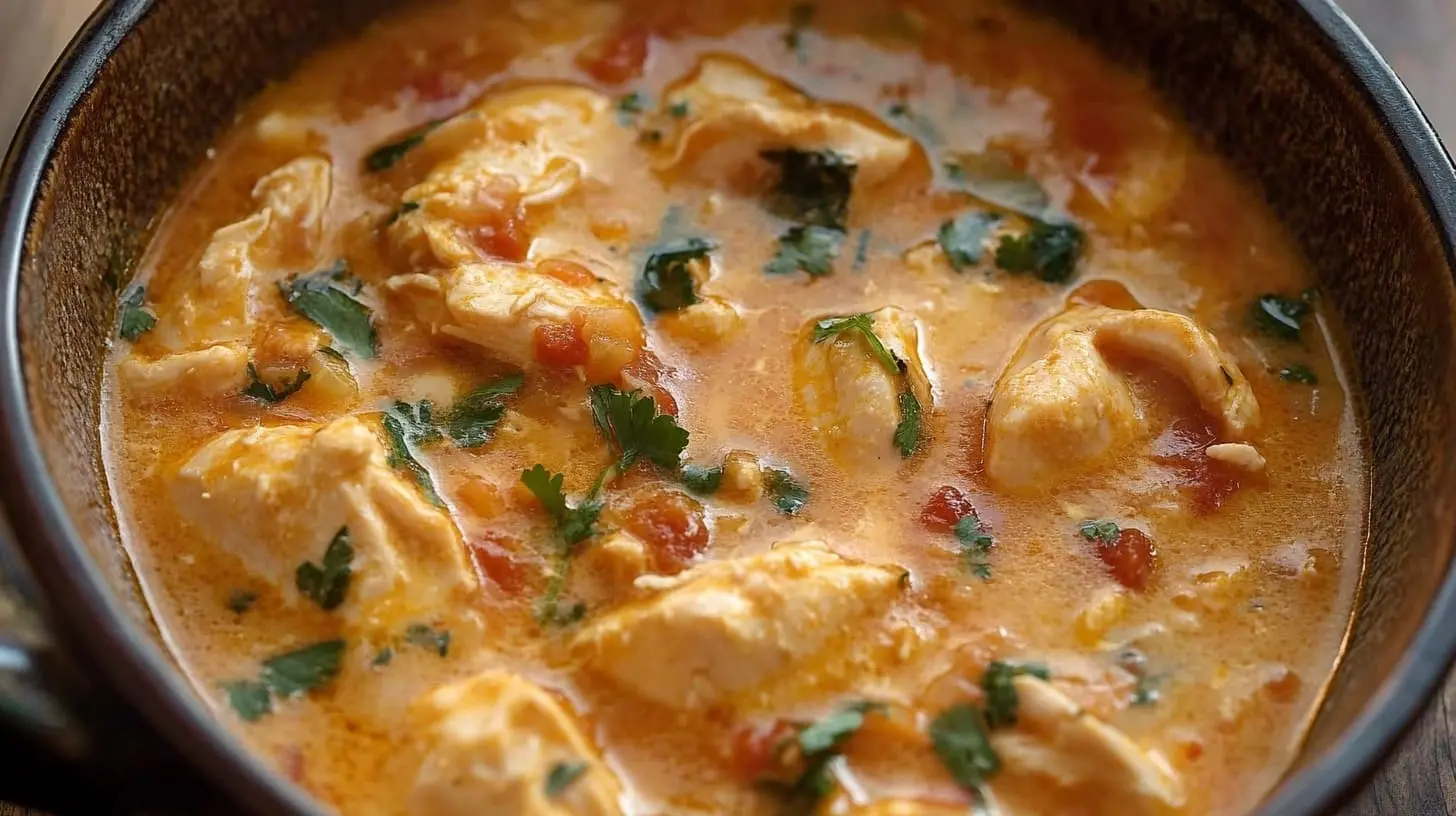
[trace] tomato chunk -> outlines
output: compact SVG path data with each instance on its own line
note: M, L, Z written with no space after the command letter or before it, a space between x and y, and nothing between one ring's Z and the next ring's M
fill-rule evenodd
M921 523L928 529L936 532L949 533L962 518L976 515L975 508L960 490L952 486L942 486L931 496L921 513Z
M510 596L519 595L526 587L530 573L529 566L524 559L516 554L521 549L518 541L505 537L486 534L466 541L467 549L479 575L493 583Z
M537 271L550 276L570 286L580 288L588 286L596 282L596 277L587 267L571 261L556 259L547 259L537 265Z
M1180 418L1170 425L1153 443L1153 459L1171 469L1179 478L1179 488L1191 501L1195 515L1207 515L1219 510L1227 499L1242 487L1246 473L1227 463L1209 459L1204 450L1217 441L1217 432L1207 418Z
M1110 541L1099 537L1094 540L1098 556L1109 569L1115 580L1127 588L1137 591L1145 589L1155 565L1156 549L1149 537L1141 531L1133 528L1124 528Z
M534 356L537 361L549 367L568 367L586 364L590 357L590 349L581 334L579 327L574 323L547 323L534 328Z
M584 71L599 82L611 85L618 85L641 75L648 55L651 31L638 27L620 27L603 38L589 45L576 55L576 64Z
M786 755L792 752L784 750L797 735L798 729L785 719L743 725L733 732L730 742L731 749L731 765L734 775L746 783L783 778L787 770Z
M675 397L663 384L672 372L652 351L644 349L622 372L623 385L629 390L642 389L652 396L657 403L660 412L677 417L679 410Z
M709 533L702 504L687 494L677 490L656 487L644 491L632 499L622 512L623 527L646 544L650 551L657 571L664 574L674 574L682 570L709 545Z
M493 214L486 222L472 228L469 233L472 243L488 256L514 262L524 261L530 244L530 239L524 229L524 213L517 207Z

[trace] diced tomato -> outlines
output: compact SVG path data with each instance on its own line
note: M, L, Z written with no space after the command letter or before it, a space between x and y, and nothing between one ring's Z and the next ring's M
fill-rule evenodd
M489 257L516 262L524 261L530 242L529 236L525 233L524 212L517 206L503 210L479 225L470 230L471 242Z
M518 541L505 537L486 534L466 541L467 549L479 575L493 583L510 596L518 595L525 588L530 574L526 560L516 554L521 547Z
M785 773L785 747L798 733L797 727L784 719L745 725L733 732L731 740L731 766L735 776L745 782L755 782L783 777Z
M710 536L702 504L687 494L673 489L654 487L634 496L629 505L622 511L623 525L626 530L643 541L652 553L655 568L659 573L672 574L679 572L708 547Z
M648 55L651 32L639 27L619 27L605 37L594 42L577 54L576 63L584 71L598 81L610 85L619 85L641 75Z
M547 323L536 327L534 334L534 347L535 360L548 367L568 367L586 364L590 357L590 349L581 334L579 327L574 323Z
M1153 443L1153 459L1171 469L1179 476L1181 490L1189 497L1196 515L1208 515L1220 509L1227 498L1242 487L1245 473L1232 465L1208 458L1204 452L1207 447L1217 441L1217 432L1206 417L1201 416L1197 419L1184 417L1173 422Z
M1099 537L1095 541L1097 555L1109 568L1114 578L1125 587L1137 591L1144 590L1154 568L1156 559L1156 549L1149 537L1141 531L1133 528L1123 528L1111 543Z
M951 532L956 523L966 516L974 516L976 512L974 507L961 491L953 486L942 486L931 496L921 513L921 523L929 530L946 533Z
M537 271L550 276L568 285L579 288L588 286L596 282L596 278L588 268L580 264L571 261L556 259L547 259L537 265Z
M672 372L652 351L644 349L623 371L623 385L630 389L641 388L651 395L657 403L660 412L673 416L678 416L679 408L673 395L663 384Z

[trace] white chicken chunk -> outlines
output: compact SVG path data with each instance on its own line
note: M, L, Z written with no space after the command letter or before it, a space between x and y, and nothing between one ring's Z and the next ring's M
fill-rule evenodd
M1030 779L1035 786L1051 782L1089 812L1119 813L1140 816L1172 813L1186 800L1181 780L1161 753L1141 748L1124 733L1087 713L1050 683L1026 674L1013 679L1018 699L1016 727L992 733L991 740L1003 766L992 787L999 789L1005 776L1012 786Z
M919 333L914 315L896 307L885 307L868 315L874 340L857 328L841 329L825 337L826 328L848 318L824 318L805 331L796 347L795 386L803 410L828 451L839 463L860 466L873 462L899 463L904 457L897 447L896 432L906 413L901 396L908 387L924 416L929 413L933 396L919 348ZM875 339L894 360L887 360L875 347ZM892 361L899 370L891 372Z
M1033 337L1026 348L1046 349L1040 357L1002 377L995 390L988 419L986 465L988 475L1001 486L1014 489L1050 485L1061 477L1102 462L1111 454L1126 447L1142 429L1143 419L1126 378L1111 367L1103 352L1108 350L1143 359L1181 378L1207 412L1218 420L1223 438L1235 441L1247 439L1260 424L1259 406L1251 388L1236 362L1223 350L1214 336L1183 315L1152 309L1124 310L1083 306L1054 319Z
M430 746L409 795L409 811L424 816L611 816L622 813L620 785L583 734L573 717L547 691L510 672L490 671L431 692L416 704L416 714ZM576 774L562 783L565 774Z
M701 181L716 184L767 168L762 151L790 148L806 152L832 150L858 166L854 178L855 191L875 186L893 177L912 157L914 146L912 140L847 107L818 103L785 81L732 56L710 55L702 59L695 72L664 94L664 109L686 109L675 138L669 141L670 157L664 164Z
M475 239L478 229L496 227L503 213L508 215L516 204L534 208L562 200L591 178L604 183L611 181L614 151L631 135L612 120L612 101L603 94L573 85L547 83L527 86L486 96L480 103L429 133L417 151L423 162L436 161L424 179L406 191L401 200L410 204L387 229L396 256L417 272L486 260L488 256Z
M151 361L130 354L118 364L118 376L130 395L142 401L150 401L188 397L203 398L240 393L247 385L248 352L241 344L227 343L199 350L167 355Z
M182 516L218 546L237 557L248 572L279 587L287 598L301 599L295 588L295 572L303 562L320 563L328 545L345 528L353 549L352 574L341 609L350 623L368 628L392 628L404 618L447 608L458 594L477 585L451 518L387 466L385 450L376 435L355 417L344 417L323 425L259 427L227 431L203 446L186 461L172 479L172 494Z
M584 285L571 284L526 265L492 262L463 265L437 275L414 274L395 276L387 284L390 291L408 300L417 319L433 331L475 344L520 367L561 365L560 357L541 358L542 345L551 346L564 335L568 356L574 346L581 350L566 359L583 365L594 380L609 380L636 359L645 342L645 331L639 311L618 286L601 278Z
M572 651L590 667L650 700L678 707L739 703L753 705L772 698L775 684L819 661L831 659L834 644L841 643L888 610L899 595L905 573L899 568L859 563L842 558L817 541L783 544L761 555L702 564L671 578L643 576L636 585L652 594L595 620L576 637Z

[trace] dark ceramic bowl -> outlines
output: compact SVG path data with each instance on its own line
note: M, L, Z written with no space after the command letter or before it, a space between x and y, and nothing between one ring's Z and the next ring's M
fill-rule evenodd
M10 151L0 188L0 490L19 550L0 548L0 569L45 621L39 630L6 623L0 649L0 776L15 795L67 811L130 810L317 812L317 806L228 735L185 681L160 642L119 544L98 450L98 385L115 308L115 282L145 231L243 103L268 81L284 78L308 52L355 29L392 4L385 0L116 0L93 16L40 92ZM1026 0L1078 29L1118 60L1147 72L1199 133L1257 182L1304 247L1351 335L1373 450L1371 544L1352 640L1299 760L1262 807L1266 814L1311 814L1328 810L1366 777L1424 706L1456 650L1456 584L1452 546L1456 515L1456 298L1452 280L1456 177L1431 128L1389 68L1329 0Z

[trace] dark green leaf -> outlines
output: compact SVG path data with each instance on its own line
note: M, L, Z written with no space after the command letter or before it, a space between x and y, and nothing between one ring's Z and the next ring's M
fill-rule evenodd
M1270 294L1259 297L1254 303L1253 312L1256 324L1267 333L1285 340L1298 340L1301 335L1303 324L1312 312L1312 306L1305 300Z
M698 303L697 280L693 274L695 266L702 265L705 275L710 253L715 247L712 241L694 237L662 243L654 248L644 264L641 285L642 298L649 308L657 312L677 310Z
M249 385L241 392L245 396L267 404L275 404L298 392L311 376L307 368L300 368L291 382L280 388L276 388L261 379L255 365L250 361L246 367L246 372L249 379Z
M378 651L370 665L374 667L381 667L386 666L392 662L394 655L393 647L385 646Z
M706 496L711 495L717 491L721 484L724 470L722 466L707 467L690 465L682 467L681 476L683 484L694 493Z
M1160 676L1143 675L1138 677L1130 705L1141 706L1152 706L1161 700L1161 686L1164 678Z
M899 404L900 418L893 436L894 443L904 458L912 456L919 447L922 433L922 406L913 391L907 386L899 395Z
M941 224L937 236L937 240L953 269L958 272L979 263L984 253L984 245L1001 219L998 214L971 210Z
M637 391L624 392L612 385L596 385L588 391L594 423L618 455L617 471L624 474L640 455L661 467L676 470L680 464L682 453L688 442L688 432L679 426L674 417L660 412L654 399Z
M524 374L513 374L496 379L476 389L457 401L451 410L447 432L459 447L467 449L478 447L490 441L505 411L505 400L519 391L524 382Z
M802 270L814 278L832 274L833 262L838 253L844 234L839 230L816 226L795 226L787 230L780 238L776 255L763 267L767 274L786 275Z
M1108 520L1086 520L1079 525L1079 531L1082 536L1089 541L1095 541L1100 540L1109 545L1115 545L1120 535L1120 528L1115 522Z
M321 642L274 657L264 662L260 679L274 695L285 698L299 695L324 685L338 673L346 644L343 639Z
M790 516L797 515L810 496L807 488L795 481L788 471L780 469L765 469L765 492L779 511Z
M362 358L373 358L377 352L378 337L372 321L372 311L354 298L363 286L357 279L348 274L346 265L341 261L331 269L293 278L279 284L284 298L296 312L328 331L340 345Z
M957 783L970 790L976 790L1000 769L1000 762L988 738L986 724L980 711L970 704L961 704L947 709L935 718L928 729L933 747L941 761Z
M979 520L973 513L959 519L952 529L961 547L962 556L974 575L984 580L989 580L991 573L989 563L989 553L995 542L993 537L985 531Z
M221 685L230 705L241 719L247 722L255 722L272 711L271 699L268 687L256 680L227 681Z
M1084 235L1081 229L1073 224L1035 221L1024 235L1003 235L997 249L995 259L998 267L1009 272L1032 273L1045 282L1059 283L1068 281L1075 274L1075 266L1083 249Z
M826 718L803 728L798 735L799 748L805 756L809 757L826 752L835 751L863 725L866 714L873 712L884 712L888 708L882 703L867 701L859 701L848 705Z
M1277 374L1283 381L1306 385L1315 385L1319 383L1316 375L1309 367L1299 364L1293 364L1280 368Z
M831 150L813 151L784 149L761 152L762 158L778 166L780 171L779 180L768 196L766 208L775 215L802 225L826 228L844 232L857 166L847 158Z
M394 166L408 153L423 143L426 135L440 125L440 121L432 121L395 141L386 144L372 151L365 159L366 169L370 172L381 172Z
M409 440L412 436L422 442L440 438L439 430L433 426L429 401L425 400L416 406L397 401L383 416L381 421L388 441L388 464L393 468L410 474L426 497L439 508L445 506L436 489L428 469L414 457Z
M672 103L668 108L668 112L671 117L675 119L681 119L686 117L689 112L689 103L684 100Z
M133 285L126 290L121 298L118 334L121 339L132 342L155 327L157 320L154 314L144 305L146 297L146 287L141 285Z
M1046 191L1035 178L1016 168L1008 156L999 152L993 151L979 154L962 154L943 165L949 180L959 188L986 202L1023 215L1034 220L1041 220L1046 214L1050 201Z
M424 624L412 624L407 629L404 636L407 643L435 652L442 658L447 656L451 640L451 633L447 630L434 628Z
M871 353L886 369L892 376L900 376L903 372L900 361L885 347L873 329L873 318L868 312L854 315L821 319L815 325L812 336L815 343L819 343L845 332L857 332L863 337Z
M568 790L589 768L588 762L556 762L550 769L545 780L545 795L549 798L557 798Z
M1018 664L995 660L988 667L982 678L981 684L985 695L985 719L991 730L1015 725L1017 718L1018 696L1012 680L1017 676L1028 675L1047 681L1050 677L1049 671L1043 666L1035 664Z
M344 599L351 580L351 565L354 554L348 528L342 526L327 546L320 566L310 561L302 563L296 570L296 587L301 594L311 599L326 611L336 609Z
M235 589L229 594L226 605L228 609L237 615L241 615L249 609L257 600L258 596L255 591L244 589Z
M625 126L631 125L640 114L646 109L647 99L641 92L633 91L619 98L616 103L616 107L619 123Z
M522 472L521 481L541 503L556 524L558 532L569 546L591 537L595 532L594 527L603 505L599 497L591 497L574 508L568 505L563 489L564 475L551 473L543 466L538 464Z

